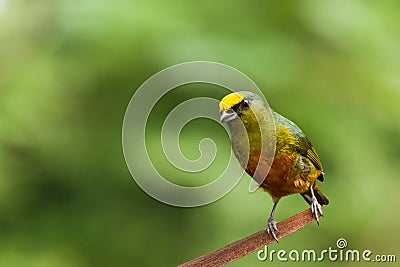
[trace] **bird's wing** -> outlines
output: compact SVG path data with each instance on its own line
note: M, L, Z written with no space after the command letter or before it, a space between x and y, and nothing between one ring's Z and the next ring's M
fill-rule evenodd
M305 137L301 137L300 139L299 137L299 142L300 154L308 158L318 170L322 170L322 166L318 156L315 149L309 140Z
M303 136L298 139L299 144L298 145L299 153L303 156L309 159L315 167L316 169L321 170L322 170L322 165L315 149L311 143L307 138L308 137ZM323 174L322 174L317 178L321 181L323 181Z
M312 144L298 126L294 123L288 119L275 112L274 113L274 118L277 125L286 127L290 131L294 138L294 144L295 150L301 155L309 159L315 167L317 169L322 171L322 165L320 161L316 151ZM325 180L322 173L318 178L321 181Z

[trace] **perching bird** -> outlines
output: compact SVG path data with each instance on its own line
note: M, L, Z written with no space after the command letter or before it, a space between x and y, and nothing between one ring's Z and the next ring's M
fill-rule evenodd
M273 123L268 123L268 108L264 100L259 96L251 92L241 91L224 96L219 105L221 114L220 121L227 123L231 133L231 143L234 153L240 164L252 178L259 163L261 168L268 167L263 159L266 155L260 144L268 145L268 137L261 134L268 132L267 126L275 125L276 137L276 145L271 167L260 187L271 195L274 204L268 219L267 230L272 236L277 241L275 230L277 230L274 214L278 201L283 197L291 194L300 193L311 206L312 212L318 223L318 212L322 215L320 205L327 205L329 202L325 195L320 191L316 183L317 179L323 182L324 174L316 150L298 126L288 119L273 111L272 110Z

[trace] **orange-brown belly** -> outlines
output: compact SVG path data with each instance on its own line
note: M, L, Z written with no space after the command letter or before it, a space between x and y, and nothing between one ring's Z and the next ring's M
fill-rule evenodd
M302 169L298 167L300 156L296 153L289 155L276 155L266 179L262 182L261 188L269 193L271 196L279 198L290 194L301 193L308 191L310 185L314 184L321 171L313 168L309 173L305 174ZM257 165L253 164L247 166L246 171L252 176ZM257 160L251 162L259 162Z

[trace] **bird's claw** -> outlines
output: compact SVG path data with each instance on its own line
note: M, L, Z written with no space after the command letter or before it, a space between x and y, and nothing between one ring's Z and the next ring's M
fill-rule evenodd
M271 217L269 217L268 220L267 229L267 233L270 234L278 243L278 239L275 233L275 231L280 231L277 228L275 220Z
M320 215L320 216L324 216L322 212L321 206L318 202L316 198L313 196L311 200L311 209L312 213L314 216L316 220L318 225L319 225L319 213Z

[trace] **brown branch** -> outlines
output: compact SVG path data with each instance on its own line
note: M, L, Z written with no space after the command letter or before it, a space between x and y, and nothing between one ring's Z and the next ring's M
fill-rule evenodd
M222 266L227 264L247 255L256 250L275 241L269 234L267 234L265 228L249 236L228 245L220 249L216 250L194 259L180 265L177 267L211 266ZM276 232L277 238L280 239L298 230L315 221L310 209L308 209L300 213L276 224L279 231Z

